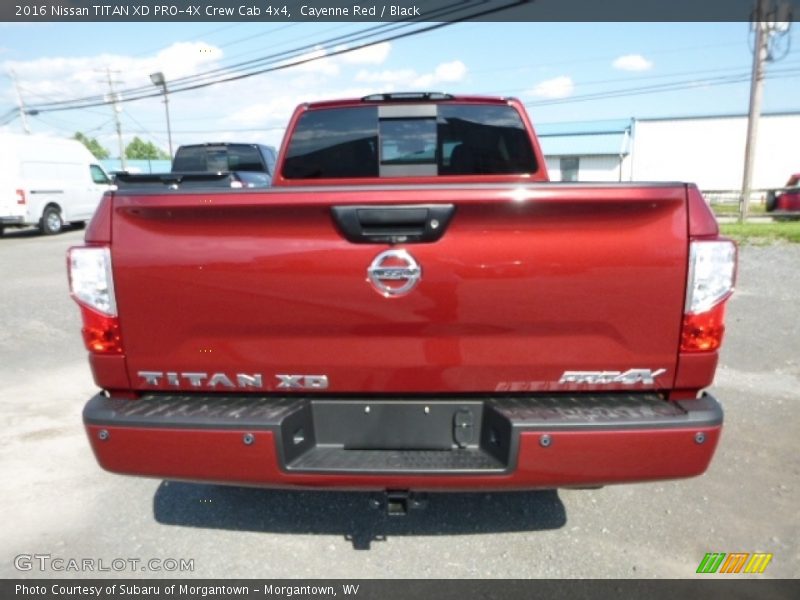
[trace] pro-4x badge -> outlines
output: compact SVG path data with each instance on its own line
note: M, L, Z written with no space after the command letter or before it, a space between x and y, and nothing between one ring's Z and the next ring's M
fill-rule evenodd
M630 369L624 372L618 371L565 371L560 378L559 383L564 384L614 384L633 385L639 383L651 385L655 383L655 378L665 373L667 369L656 369L658 370L642 369Z

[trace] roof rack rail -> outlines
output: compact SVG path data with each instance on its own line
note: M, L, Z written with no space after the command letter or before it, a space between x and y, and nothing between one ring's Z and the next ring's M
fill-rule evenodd
M438 100L450 100L454 98L451 94L439 92L397 92L395 93L380 93L368 95L361 98L363 102L398 101Z

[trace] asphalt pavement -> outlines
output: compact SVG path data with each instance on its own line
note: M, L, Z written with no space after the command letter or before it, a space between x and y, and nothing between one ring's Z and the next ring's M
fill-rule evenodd
M64 250L81 242L82 230L45 238L31 231L8 232L0 240L0 313L3 317L0 333L0 458L4 492L1 504L0 577L209 577L388 578L692 577L706 552L768 552L775 555L762 577L800 577L800 300L800 244L741 248L738 289L729 306L727 338L713 391L725 406L726 426L715 458L707 474L690 480L617 486L596 489L494 494L433 494L425 509L397 519L369 507L367 493L293 492L181 483L120 476L104 472L96 464L83 432L80 410L95 390L81 340L78 309L68 297ZM89 559L95 570L55 570L84 562Z

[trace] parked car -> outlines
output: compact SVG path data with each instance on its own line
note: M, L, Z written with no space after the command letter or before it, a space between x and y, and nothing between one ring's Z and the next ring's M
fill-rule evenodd
M61 231L64 223L81 223L90 219L94 213L104 192L112 188L111 179L84 145L78 141L39 135L30 135L2 133L0 137L0 234L8 227L38 226L43 234L55 234Z
M770 191L767 195L766 206L766 211L775 214L795 213L800 215L800 173L796 173L791 175L786 184L785 188Z
M277 155L274 147L261 144L241 143L204 143L206 144L183 145L178 148L171 169L173 173L218 172L233 172L232 187L268 187L271 182Z

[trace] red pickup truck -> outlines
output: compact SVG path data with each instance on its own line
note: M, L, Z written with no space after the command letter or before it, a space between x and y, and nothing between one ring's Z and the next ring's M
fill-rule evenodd
M786 184L785 189L768 191L766 202L766 211L777 216L796 216L800 215L800 173L796 173L791 175Z
M733 288L736 258L735 244L719 237L715 219L695 186L681 183L627 184L550 183L541 151L524 107L516 99L428 94L385 95L300 105L289 123L270 190L220 188L196 175L169 174L157 182L130 177L105 196L85 235L85 245L68 251L71 292L81 309L84 336L98 392L84 408L84 423L99 465L113 472L173 479L262 486L386 490L496 490L587 486L694 476L706 471L720 436L723 414L717 400L702 390L712 383L723 331L725 304Z

